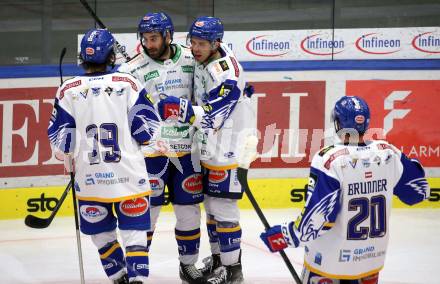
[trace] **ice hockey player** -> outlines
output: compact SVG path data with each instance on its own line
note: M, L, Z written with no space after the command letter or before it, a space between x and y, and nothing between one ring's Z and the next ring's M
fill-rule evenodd
M194 265L198 259L200 239L200 221L201 217L200 204L203 200L202 183L202 176L199 157L196 153L192 155L192 147L194 128L188 123L162 123L160 132L145 159L153 192L151 199L152 229L148 234L150 246L156 223L162 206L165 202L164 186L167 186L170 200L173 206L176 219L175 234L180 259L179 273L182 280L188 283L200 283L204 280L203 276ZM138 26L141 48L141 52L129 62L121 65L120 71L129 73L136 77L151 94L155 102L161 94L191 100L193 92L194 59L189 49L181 45L172 43L174 28L171 18L164 12L149 13L142 17Z
M332 116L340 142L324 148L314 156L311 166L305 207L296 221L274 226L259 236L273 253L289 246L294 247L305 246L305 254L303 276L303 283L334 283L378 284L379 272L383 267L387 249L389 234L389 223L393 194L406 204L411 205L421 202L429 197L430 190L421 164L416 160L410 159L390 143L380 140L370 140L365 139L370 119L370 112L367 104L362 98L354 96L344 96L336 102Z
M48 130L49 139L57 154L73 156L75 163L76 191L78 202L81 232L90 236L98 250L103 268L108 277L116 283L144 283L149 274L149 261L147 247L146 231L150 229L150 211L149 196L151 192L141 146L149 143L159 125L160 119L148 94L139 82L132 75L108 71L108 66L114 66L115 58L114 47L115 39L109 31L102 29L91 29L83 36L80 46L80 60L86 74L67 80L61 85L57 92ZM116 227L117 225L125 248L125 255L117 238Z
M189 100L168 97L158 103L158 109L162 119L166 119L178 113L177 120L191 123L204 133L205 139L202 143L201 158L204 174L203 184L205 195L204 203L207 214L207 225L212 255L201 270L207 277L207 283L243 283L243 278L241 260L241 238L242 232L239 222L239 209L236 201L242 198L243 190L238 180L237 173L238 164L237 159L245 145L240 144L249 136L255 135L256 127L255 112L252 108L249 97L245 93L245 82L242 68L233 53L222 41L224 31L222 22L218 18L212 17L200 17L195 20L189 29L188 43L197 62L194 77L194 90L197 106L193 106Z

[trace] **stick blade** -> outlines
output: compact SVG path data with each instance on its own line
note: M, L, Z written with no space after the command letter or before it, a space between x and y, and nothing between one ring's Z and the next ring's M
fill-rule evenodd
M32 228L39 229L43 229L48 227L51 222L51 219L47 219L41 218L31 215L27 215L24 221L27 226Z

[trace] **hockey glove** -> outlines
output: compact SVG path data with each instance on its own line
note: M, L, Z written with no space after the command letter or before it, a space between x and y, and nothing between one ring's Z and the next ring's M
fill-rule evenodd
M191 102L185 99L169 96L160 100L158 103L158 111L160 116L162 120L167 120L168 118L175 119L179 122L184 123L188 123L192 124L195 118L194 111Z
M276 252L284 249L288 247L286 240L284 238L281 225L277 225L268 229L267 231L260 234L260 237L271 252Z

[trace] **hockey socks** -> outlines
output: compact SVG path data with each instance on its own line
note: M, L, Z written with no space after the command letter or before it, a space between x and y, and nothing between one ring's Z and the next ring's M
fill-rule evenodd
M109 243L100 249L98 250L103 268L108 277L111 279L120 277L123 273L120 271L125 271L125 265L124 254L119 243L116 241Z
M148 277L149 273L149 260L148 255L147 248L143 246L126 246L126 261L128 273L129 280L132 281L136 280L140 281L144 280Z
M207 225L207 233L208 231L209 240L211 248L211 253L214 254L220 254L220 248L218 243L219 241L217 231L217 222L210 216L208 216Z
M183 231L175 229L175 235L178 246L179 257L181 262L184 264L194 264L197 260L199 251L200 241L200 228L195 229L187 231Z
M151 245L154 233L154 231L147 231L147 250L149 253Z
M217 232L220 246L221 256L221 260L223 265L230 265L238 262L240 254L240 248L242 231L240 226L238 223L226 222L217 222Z

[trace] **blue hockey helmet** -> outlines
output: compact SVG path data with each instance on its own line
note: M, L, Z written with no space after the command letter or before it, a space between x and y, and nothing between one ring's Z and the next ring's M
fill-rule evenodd
M365 133L369 126L370 118L370 111L368 106L366 102L361 98L357 96L344 96L336 102L334 109L332 113L332 118L335 123L336 132L342 129L354 129L361 134Z
M170 33L171 39L173 38L174 28L171 18L167 14L163 12L157 13L148 13L144 15L138 25L138 31L141 35L142 33L155 32L160 32L165 39L166 33L168 30Z
M108 30L104 29L92 29L86 32L81 41L80 48L80 52L81 60L92 63L101 64L106 63L108 57L110 53L114 51L114 46L115 40L112 34Z
M222 23L219 18L203 16L198 18L194 21L189 29L188 38L195 37L199 38L213 42L217 40L220 41L223 39L224 32L224 28Z

